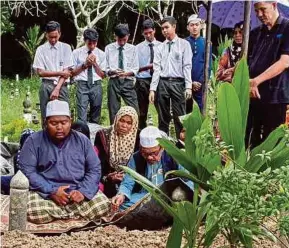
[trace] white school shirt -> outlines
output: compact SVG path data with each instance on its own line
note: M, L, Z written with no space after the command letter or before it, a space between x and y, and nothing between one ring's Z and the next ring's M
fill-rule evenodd
M191 47L189 42L176 36L172 41L173 42L171 46L171 50L169 53L169 47L168 40L165 40L162 44L157 47L156 52L154 57L153 66L154 71L151 84L150 86L150 90L156 91L160 78L163 77L184 78L186 88L191 89L192 87L191 73L192 65L192 52Z
M149 47L150 42L149 42L146 40L142 41L144 42L139 43L136 47L138 55L139 61L139 67L141 68L149 65L150 63L151 58L150 51L150 45ZM146 70L146 71L139 72L137 75L137 78L149 78L153 77L150 74L150 70ZM163 43L155 39L151 42L153 45L154 55L156 52L156 47L161 44Z
M63 70L68 68L73 67L73 63L72 52L70 45L67 44L59 41L53 46L47 41L47 42L37 48L33 64L33 68L36 70L37 69L41 69L49 71L63 71ZM41 77L44 79L54 80L56 85L57 84L59 77Z
M136 51L136 47L134 45L126 43L123 47L123 61L124 69L122 69L126 72L133 72L135 76L136 75L139 69L139 65L138 56ZM118 48L120 47L117 42L115 42L110 44L105 47L106 65L106 72L110 71L111 70L115 70L119 69L118 64L119 51Z
M73 53L73 59L75 68L80 66L84 63L85 63L87 56L88 58L88 53L89 49L85 46L83 46L79 48L74 50ZM96 47L92 52L96 57L96 62L99 66L102 71L105 71L106 68L105 63L105 54L103 51ZM87 81L88 74L87 69L86 69L76 76L75 75L75 79L76 81L80 80ZM102 79L96 72L94 68L93 67L92 73L93 71L93 81L101 80Z

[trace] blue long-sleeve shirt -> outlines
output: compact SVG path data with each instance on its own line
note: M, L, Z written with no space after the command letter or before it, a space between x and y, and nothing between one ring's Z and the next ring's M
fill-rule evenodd
M163 167L161 161L154 164L149 164L147 163L145 174L144 176L149 180L155 185L158 186L162 184L164 182L165 178L164 176L165 172L163 171ZM148 192L142 187L140 192L136 193L133 193L133 189L136 182L135 181L130 175L126 173L124 178L120 185L118 192L118 194L121 194L125 195L128 200L132 200L132 197L137 197L137 200L139 200L137 196L138 195L144 196L143 195ZM128 167L136 171L136 163L134 157L132 156L129 161L128 163ZM189 181L184 182L192 189L194 188L193 182ZM178 170L186 170L180 165L178 165ZM133 202L136 202L135 198Z
M98 185L101 174L101 170L100 161L93 149L91 142L87 137L80 133L73 130L60 146L53 143L49 137L46 131L39 131L30 136L26 141L21 151L20 155L19 166L21 170L29 180L31 190L36 191L44 198L48 198L49 195L57 191L58 187L65 185L69 185L71 187L66 191L76 190L80 191L88 200L92 199L98 191Z
M206 45L206 41L203 37L199 36L199 37L195 39L194 37L190 36L185 39L190 43L193 55L192 60L192 69L191 73L192 81L194 81L198 82L202 84L204 83L204 71L205 59L206 53L205 55ZM212 52L211 50L210 61L209 72L210 74L212 62Z

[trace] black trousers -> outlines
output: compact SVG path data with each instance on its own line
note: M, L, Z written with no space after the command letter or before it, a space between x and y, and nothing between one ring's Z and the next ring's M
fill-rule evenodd
M146 120L147 122L147 117L149 105L149 97L151 78L137 78L137 80L135 86L136 91L137 95L139 110L139 128L140 130L144 129L147 125Z
M114 119L117 113L121 106L121 98L124 100L125 104L132 107L136 109L137 112L139 112L138 107L137 95L135 89L133 80L125 78L110 78L108 84L108 105L110 121L111 126L114 122Z
M159 129L169 134L169 124L171 120L170 103L171 102L173 118L175 126L176 135L178 139L182 128L182 125L178 117L185 114L185 82L175 81L171 81L160 79L160 81L157 89L156 100L156 105L158 113Z
M88 104L90 104L89 122L94 123L100 124L101 111L102 99L102 91L101 80L96 81L92 84L86 81L78 80L77 83L76 100L77 98L77 110L78 120L82 121L86 123L87 119L87 112Z
M55 86L52 80L50 80L42 79L42 82L39 91L39 95L40 105L41 113L42 125L43 127L45 122L46 116L46 106L47 104L50 100L50 96L56 85ZM66 84L61 87L58 99L59 100L65 101L69 103L69 93Z
M245 142L247 147L249 146L253 148L259 145L267 138L270 133L280 125L285 123L286 116L286 112L287 104L275 104L263 103L256 100L252 100L250 104L248 117L246 134L246 138Z

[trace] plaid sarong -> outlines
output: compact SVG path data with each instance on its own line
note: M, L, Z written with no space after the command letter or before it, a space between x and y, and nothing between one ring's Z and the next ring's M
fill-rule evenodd
M41 224L48 223L54 220L59 219L78 219L82 218L88 220L98 220L102 216L106 214L110 209L110 202L108 198L99 190L92 200L88 201L84 201L78 204L78 203L69 204L65 206L59 206L51 200L47 200L43 199L40 195L35 192L30 192L29 195L27 214L28 221L37 224Z

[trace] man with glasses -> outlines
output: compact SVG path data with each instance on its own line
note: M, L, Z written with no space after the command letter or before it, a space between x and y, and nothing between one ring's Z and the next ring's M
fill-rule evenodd
M77 102L77 112L78 120L85 122L87 121L87 109L89 103L90 105L90 109L89 122L94 123L100 124L102 97L102 80L106 74L104 72L106 68L105 63L105 53L98 48L97 47L97 43L99 35L97 31L93 28L89 28L84 31L83 38L84 36L85 45L73 51L73 55L74 63L75 68L73 73L76 75L75 79L77 83L77 90L76 94Z
M139 151L133 154L128 164L128 167L134 170L141 175L145 177L152 182L155 186L161 185L165 179L165 175L168 171L182 169L180 170L185 170L180 166L162 149L157 140L159 138L166 137L166 134L155 127L150 126L143 129L140 134L140 147ZM112 209L116 212L119 208L122 210L128 208L137 202L147 194L148 192L138 184L134 180L130 175L126 174L119 188L118 193L112 200ZM187 185L191 188L193 187L191 181Z
M148 125L146 125L149 103L149 91L153 73L153 66L154 54L157 47L162 43L155 39L155 28L154 23L151 19L146 19L142 25L143 33L142 33L145 39L143 42L139 43L136 47L138 55L139 63L140 70L136 76L137 80L135 85L137 94L140 113L139 120L139 128L142 129Z

